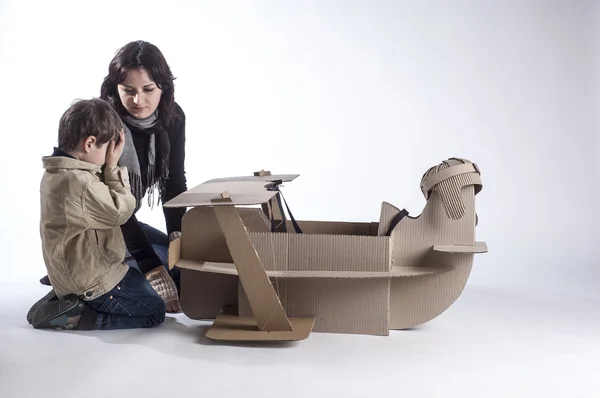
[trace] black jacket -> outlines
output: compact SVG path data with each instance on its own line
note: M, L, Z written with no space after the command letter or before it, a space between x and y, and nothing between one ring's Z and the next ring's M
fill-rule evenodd
M187 183L185 175L185 114L180 106L176 102L175 107L175 119L168 131L170 146L169 177L166 182L165 195L161 199L163 204L187 190ZM162 263L154 251L139 222L134 214L126 223L121 226L127 248L136 261L142 273L146 273ZM147 157L149 141L149 135L140 132L135 126L127 124L131 132L141 169L145 170L147 166ZM162 208L165 217L167 234L176 231L181 231L181 220L187 208ZM144 192L147 188L146 179L142 179Z

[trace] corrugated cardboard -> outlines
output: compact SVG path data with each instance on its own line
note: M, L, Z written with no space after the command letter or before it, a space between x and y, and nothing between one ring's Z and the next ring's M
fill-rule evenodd
M247 177L220 178L208 181L166 203L165 207L192 206L182 219L182 237L171 243L169 265L181 268L181 307L189 318L216 320L206 336L214 339L248 341L300 340L315 332L388 335L390 330L411 328L431 320L447 309L460 295L470 274L475 254L487 252L487 244L475 241L476 216L475 197L482 189L479 168L466 159L451 158L427 170L422 179L421 189L427 201L421 214L416 217L383 201L379 222L297 221L298 232L277 205L280 183L294 180L298 175L275 175L262 171ZM274 231L273 219L280 220L286 232Z

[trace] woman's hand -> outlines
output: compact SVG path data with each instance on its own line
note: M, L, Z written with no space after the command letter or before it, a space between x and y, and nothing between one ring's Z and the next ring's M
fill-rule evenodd
M170 243L175 240L179 238L181 238L181 232L177 231L173 231L170 235L169 233L169 243Z
M160 265L145 274L146 279L147 279L152 287L160 297L164 300L167 313L174 313L181 312L181 307L178 298L177 289L173 280L164 266Z

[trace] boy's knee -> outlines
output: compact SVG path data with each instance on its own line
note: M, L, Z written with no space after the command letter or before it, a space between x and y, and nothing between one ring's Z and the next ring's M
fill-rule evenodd
M158 313L152 316L151 317L151 327L155 327L159 326L163 324L165 320L165 314L160 314Z
M160 311L157 311L156 317L157 325L162 325L160 324L164 323L166 316L166 308L163 300L163 305L161 306Z
M158 326L165 322L166 314L166 305L163 299L157 295L157 299L155 301L154 306L154 314L151 315L152 323L152 327Z

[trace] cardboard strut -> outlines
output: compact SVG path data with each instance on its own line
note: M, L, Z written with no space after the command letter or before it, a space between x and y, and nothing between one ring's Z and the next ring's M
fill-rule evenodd
M264 170L249 176L212 179L191 189L166 203L164 207L192 207L183 217L181 238L173 241L169 249L169 266L181 268L181 308L190 319L215 320L206 337L218 340L245 341L284 341L305 339L312 332L364 334L387 336L390 330L411 328L432 320L451 306L460 295L470 275L475 254L487 252L487 244L475 241L476 224L475 197L483 188L478 166L467 159L450 158L425 171L420 187L426 200L424 210L417 217L383 201L378 222L305 221L288 220L282 207L280 185L295 180L298 174L274 175Z

